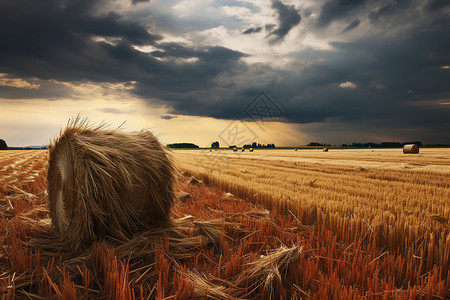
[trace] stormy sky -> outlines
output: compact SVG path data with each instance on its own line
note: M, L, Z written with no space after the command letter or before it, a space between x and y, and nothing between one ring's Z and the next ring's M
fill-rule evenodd
M450 143L450 2L446 0L315 0L297 1L223 0L217 1L197 0L169 1L121 0L1 0L0 8L0 137L15 145L45 143L69 118L79 114L95 121L118 122L128 120L129 129L152 128L167 142L189 141L204 145L217 137L237 118L255 131L259 140L284 145L304 144L314 141L336 144L353 142L412 141L418 140L428 143ZM246 109L256 107L262 94L276 109L276 115L264 114L264 122L260 122Z

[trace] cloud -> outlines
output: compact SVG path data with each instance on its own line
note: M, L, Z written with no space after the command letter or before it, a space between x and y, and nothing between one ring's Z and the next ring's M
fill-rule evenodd
M165 115L164 114L163 116L162 114L161 119L170 120L178 117L175 116Z
M447 7L447 8L450 7L450 2L441 0L431 0L429 1L428 2L427 9L431 11L440 10L441 10Z
M368 16L371 22L376 22L380 19L394 15L395 15L400 12L407 10L411 3L408 1L402 1L396 2L398 1L394 2L391 2L381 7L375 9L370 12Z
M356 89L357 87L358 86L354 83L349 81L345 81L347 82L343 82L339 84L339 88L340 87L344 89Z
M360 19L356 19L352 21L343 31L343 33L350 31L354 29L359 26L360 22Z
M316 24L320 27L324 27L327 26L334 21L347 17L349 15L354 15L355 11L364 5L367 0L329 0L322 6L320 14Z
M101 108L96 110L104 113L117 114L130 114L135 112L135 110L122 110L114 108Z
M6 82L0 83L0 98L13 99L37 99L42 98L50 100L71 97L73 94L73 89L65 84L51 80L41 80L34 78L30 78L22 79L9 77Z
M40 86L39 83L34 82L30 80L31 81L24 80L20 78L12 78L6 74L1 74L0 72L0 86L4 86L17 88L28 89L39 89Z
M270 32L274 30L273 29L277 26L274 24L266 24L264 27L266 31Z
M258 27L252 28L254 27L250 28L249 28L243 32L243 34L247 34L256 33L260 32L262 29L262 27Z
M284 5L281 1L277 0L272 0L272 8L276 10L278 15L278 27L269 33L275 37L271 41L271 43L276 43L283 39L289 32L292 28L300 23L301 17L298 12L294 5Z
M132 0L132 3L135 4L143 2L150 2L150 0Z
M22 0L0 2L0 17L1 27L9 30L0 32L2 43L0 50L0 71L14 77L29 78L38 78L42 80L55 80L69 82L86 81L115 83L137 81L135 93L145 98L155 98L151 95L165 96L171 101L173 93L184 95L190 91L207 87L216 76L243 63L238 62L246 54L219 46L204 46L194 47L176 43L159 43L161 35L148 32L147 25L128 20L114 13L98 14L95 9L95 5L100 5L102 1L72 0L64 4L57 0L49 0L44 3ZM151 45L158 50L148 53L135 50L135 45ZM195 58L192 62L178 60L186 58ZM1 96L15 93L10 89Z

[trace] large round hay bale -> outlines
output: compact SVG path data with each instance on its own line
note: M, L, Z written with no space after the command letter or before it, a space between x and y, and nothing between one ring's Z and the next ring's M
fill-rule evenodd
M403 148L403 153L406 154L415 154L419 153L419 145L415 144L405 144Z
M50 213L54 227L74 250L82 248L94 240L107 236L115 238L128 237L135 233L169 221L170 209L174 201L173 183L174 179L174 168L167 153L154 135L147 131L124 133L117 130L106 130L101 127L93 128L83 122L75 121L67 127L49 148L49 159L48 182Z

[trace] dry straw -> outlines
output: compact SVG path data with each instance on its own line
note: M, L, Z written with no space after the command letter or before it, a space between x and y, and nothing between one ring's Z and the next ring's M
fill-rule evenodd
M415 144L405 144L403 148L403 153L406 154L415 154L419 153L419 145Z
M169 222L169 213L174 200L173 184L174 178L174 168L166 151L153 134L148 131L125 133L118 130L108 130L102 125L95 127L89 125L87 121L77 118L68 123L67 127L49 148L48 186L51 218L54 226L66 243L75 250L85 247L95 240L106 236L121 239L147 229L151 226L159 225Z

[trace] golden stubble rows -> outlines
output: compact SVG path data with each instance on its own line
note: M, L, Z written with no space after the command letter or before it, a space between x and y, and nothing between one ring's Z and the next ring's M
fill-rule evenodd
M171 264L168 258L178 254L179 246L187 244L185 240L148 248L141 236L123 245L117 246L100 243L76 259L61 258L61 252L53 253L57 243L39 252L29 243L35 235L34 228L49 222L46 189L46 151L12 152L0 150L0 155L7 155L4 160L0 159L1 221L0 281L9 285L4 291L6 298L37 296L70 299L98 296L119 299L131 299L143 294L160 299L172 295L179 298L192 298L194 292L198 298L217 297L229 300L237 292L255 296L268 295L274 299L289 298L331 299L382 298L415 299L419 297L444 298L450 296L450 238L448 232L448 175L445 162L437 172L425 171L413 157L408 157L407 168L402 167L403 161L376 161L381 167L369 167L357 151L346 159L341 153L340 163L333 163L333 150L324 154L319 150L308 155L317 157L296 159L303 153L288 154L295 158L285 159L279 151L253 152L263 158L254 159L246 153L206 157L215 153L208 151L197 157L198 152L175 151L174 156L186 176L180 177L182 190L191 194L191 199L177 204L175 212L190 215L179 220L191 223L198 232L192 238L206 237L215 243L190 252L181 265ZM206 184L191 184L189 174L194 174ZM236 225L216 226L217 218ZM265 257L272 263L277 256L281 261L266 267ZM271 210L266 210L248 202L256 202ZM440 159L424 157L438 165ZM253 294L253 282L261 285ZM288 254L289 264L281 263ZM252 278L243 281L241 274ZM129 249L145 249L143 253ZM194 274L188 270L202 270ZM290 266L283 272L282 265ZM259 268L246 270L251 265Z
M393 252L408 258L423 260L421 268L425 270L438 268L443 276L447 276L450 258L450 149L427 149L418 155L402 155L400 149L394 150L332 150L326 153L319 150L264 150L240 153L227 150L209 151L173 151L180 168L202 178L207 182L246 199L287 214L293 213L304 224L324 224L338 236L342 242L351 243L361 239L367 240L368 231L380 250Z

